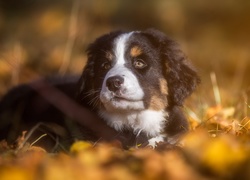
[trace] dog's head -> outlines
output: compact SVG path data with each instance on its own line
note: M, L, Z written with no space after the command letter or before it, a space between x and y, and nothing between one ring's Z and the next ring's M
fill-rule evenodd
M185 98L191 94L200 81L194 69L189 63L177 43L161 32L153 29L143 31L121 32L120 31L107 34L99 38L92 44L88 47L88 61L80 80L78 98L83 101L88 102L89 106L99 111L105 112L109 114L117 114L138 112L147 110L157 112L164 112L168 107L175 106L181 106ZM130 122L130 117L126 116L126 121ZM145 128L143 123L140 128ZM120 115L113 119L119 119ZM137 118L132 118L135 122ZM161 116L166 116L161 113Z
M88 47L88 61L81 78L79 92L81 99L85 97L92 100L93 106L97 105L97 108L103 108L109 111L125 111L149 109L163 109L169 106L177 105L181 106L185 98L191 94L200 81L194 69L189 62L177 43L161 32L153 29L144 31L124 32L113 32L105 35L99 38L92 44Z

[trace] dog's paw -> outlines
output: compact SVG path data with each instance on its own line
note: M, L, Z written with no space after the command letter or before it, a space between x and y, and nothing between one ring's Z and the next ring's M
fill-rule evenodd
M164 136L163 135L159 135L159 136L154 137L148 140L148 146L152 146L150 147L155 148L156 147L158 143L163 142L164 142Z

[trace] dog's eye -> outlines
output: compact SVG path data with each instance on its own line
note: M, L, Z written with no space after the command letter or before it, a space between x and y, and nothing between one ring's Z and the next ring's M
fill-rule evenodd
M133 62L133 66L138 69L142 69L146 67L147 65L142 59L138 59Z
M111 66L110 62L104 62L102 65L102 69L103 67L106 71L107 70L111 68Z

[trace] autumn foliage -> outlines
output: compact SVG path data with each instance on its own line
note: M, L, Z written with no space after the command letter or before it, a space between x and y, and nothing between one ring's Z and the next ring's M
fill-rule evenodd
M250 119L247 117L241 121L233 120L227 116L233 116L232 112L226 108L218 107L212 107L207 110L206 114L212 117L205 122L192 127L192 131L183 137L182 141L176 146L160 143L156 149L152 149L152 147L138 147L127 150L123 150L119 142L107 143L91 143L82 141L78 141L73 144L68 152L52 154L48 153L41 147L22 142L25 138L25 132L18 140L18 144L15 148L9 145L4 140L0 144L0 180L15 179L21 180L38 179L52 180L59 179L204 179L208 178L225 179L246 179L250 177L249 171L250 165L250 148L249 141ZM212 127L216 127L216 129L207 129ZM190 117L190 121L193 121Z
M135 147L128 150L123 150L119 142L106 143L77 141L71 146L70 150L53 154L35 145L42 137L33 142L26 141L28 132L23 132L17 140L16 145L8 144L4 141L0 141L0 180L40 180L122 179L126 180L143 179L147 180L164 179L182 180L211 179L250 179L250 97L249 82L250 68L249 33L250 29L249 18L249 0L234 1L230 0L214 1L186 0L166 1L148 1L140 0L136 1L110 0L109 2L100 0L86 1L77 0L73 1L67 0L54 1L42 0L33 1L27 0L10 0L0 2L0 94L3 95L10 87L42 77L55 74L80 74L86 62L86 55L84 51L89 43L99 36L115 29L144 29L150 27L154 27L167 33L179 42L197 68L202 80L200 87L187 101L183 109L190 122L190 130L176 146L160 143L155 150L150 147Z

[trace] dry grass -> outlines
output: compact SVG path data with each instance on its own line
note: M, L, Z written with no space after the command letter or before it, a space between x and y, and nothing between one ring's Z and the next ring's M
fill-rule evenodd
M67 1L49 6L31 7L28 12L20 10L18 16L13 15L14 10L0 12L0 29L3 35L1 39L0 52L0 94L2 95L11 87L17 84L30 81L38 77L54 74L75 74L80 73L86 61L86 56L83 49L98 36L111 30L123 27L137 29L153 26L167 32L178 40L197 68L202 79L202 83L196 92L187 100L184 109L189 119L191 130L183 139L181 144L182 148L160 145L158 151L147 148L132 149L128 151L123 151L117 143L103 144L90 144L86 142L78 142L73 145L69 153L60 153L53 156L40 147L36 147L36 140L32 144L27 143L30 134L24 135L19 140L20 144L14 149L4 142L0 142L0 179L37 179L38 175L42 179L162 179L250 179L250 96L249 81L250 69L249 36L248 9L249 5L248 1L227 1L213 2L207 1L187 3L181 0L177 1L155 1L155 5L148 2L138 5L131 6L129 1L114 1L107 7L106 3L99 1L78 1L73 2ZM145 18L147 14L151 18ZM130 14L135 15L132 19ZM137 7L136 11L132 7Z

